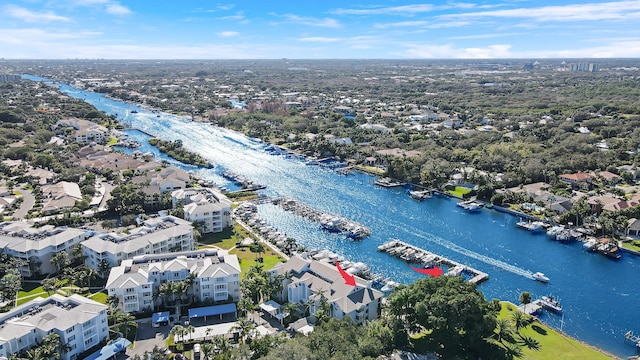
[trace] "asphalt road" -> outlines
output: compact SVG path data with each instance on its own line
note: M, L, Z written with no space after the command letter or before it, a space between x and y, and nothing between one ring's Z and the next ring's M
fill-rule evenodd
M31 210L35 204L35 198L30 190L21 188L19 190L22 196L23 200L19 208L14 212L13 217L14 220L24 219L29 210Z

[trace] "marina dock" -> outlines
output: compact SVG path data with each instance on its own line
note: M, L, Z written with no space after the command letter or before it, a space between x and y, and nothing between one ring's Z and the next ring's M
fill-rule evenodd
M471 277L468 281L476 285L489 279L489 275L485 273L442 256L430 252L399 240L393 239L379 246L377 250L386 252L391 255L412 263L418 263L427 266L445 265L449 269L444 275L456 276L465 273L470 274Z
M279 197L272 200L272 204L282 207L285 211L289 211L306 218L320 223L322 228L327 231L346 234L350 238L356 240L361 240L371 234L371 230L367 227L350 220L334 215L322 212L307 205L290 198Z
M625 335L625 339L630 341L635 344L636 347L640 349L640 336L634 335L632 331L628 331Z

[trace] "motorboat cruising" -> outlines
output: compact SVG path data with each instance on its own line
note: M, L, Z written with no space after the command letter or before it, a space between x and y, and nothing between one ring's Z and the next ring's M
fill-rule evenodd
M551 296L542 296L540 302L540 303L545 309L558 313L562 312L562 308L558 300Z
M543 283L547 283L549 282L549 278L542 273L541 272L537 272L531 275L532 279Z

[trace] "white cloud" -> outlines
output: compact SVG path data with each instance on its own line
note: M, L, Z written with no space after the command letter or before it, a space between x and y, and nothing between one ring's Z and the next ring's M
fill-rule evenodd
M4 11L8 16L30 23L48 22L55 21L70 21L70 18L58 15L50 11L42 12L35 12L25 8L13 5L8 5L4 7Z
M374 28L384 29L398 27L422 27L427 25L430 23L427 21L406 21L402 22L384 23L380 23L374 24Z
M500 37L511 36L524 35L524 33L515 33L499 32L497 33L476 34L472 35L452 36L451 36L446 39L453 40L463 40L484 39L495 38Z
M236 20L240 21L245 19L245 17L243 14L243 12L239 12L235 14L237 15L233 15L218 17L219 20Z
M223 32L218 32L217 34L222 37L233 37L239 35L239 32L233 31L221 31Z
M510 51L511 45L506 44L494 45L490 45L486 47L458 48L451 44L442 45L422 44L413 44L408 46L409 48L405 53L406 57L411 58L457 58L470 59L493 58L503 58L514 57L512 52Z
M338 42L343 40L342 38L328 37L302 37L304 38L300 38L296 39L299 41L306 42L319 42L323 43Z
M106 5L106 12L113 15L127 15L132 13L132 11L128 8L118 3L110 3Z
M439 18L486 18L490 17L507 18L524 18L533 19L540 22L559 21L590 21L613 20L633 20L640 19L640 1L622 1L618 2L595 3L549 6L534 8L523 8L499 10L442 15Z
M336 20L331 18L323 18L303 17L291 14L281 16L289 22L294 23L310 26L324 27L335 28L339 28L343 26Z
M225 10L230 10L236 6L233 4L227 4L225 5L217 5L218 9Z
M414 4L412 5L408 5L389 7L375 7L356 9L337 9L330 12L339 15L414 15L420 13L431 12L437 8L431 4Z

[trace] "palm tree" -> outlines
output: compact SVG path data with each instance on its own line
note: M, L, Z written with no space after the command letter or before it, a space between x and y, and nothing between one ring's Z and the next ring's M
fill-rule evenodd
M70 264L70 262L68 258L68 254L64 251L60 251L52 256L51 261L55 266L58 272L65 268L66 266Z
M297 316L300 308L300 304L293 302L288 302L284 304L282 311L285 316L290 319L292 319Z
M186 332L186 329L181 325L178 324L174 325L170 331L170 334L174 336L174 342L177 342L177 337L180 337L181 340L179 341L184 341L184 336Z
M255 326L252 322L245 318L242 318L238 320L238 322L230 329L233 331L238 331L240 335L241 341L243 343L247 335L255 328Z
M217 353L224 353L228 352L231 346L231 345L226 337L219 335L218 336L214 336L213 341L213 343Z
M512 317L511 319L515 328L516 331L519 335L521 330L527 327L533 323L534 319L530 316L518 310L512 313Z
M522 304L529 304L531 301L531 295L529 292L523 291L520 295L519 299Z
M192 340L191 336L195 331L195 327L190 324L185 328L186 335L187 334L189 334L189 340Z
M118 321L119 323L117 327L118 329L123 335L126 339L132 328L136 329L138 325L136 321L134 316L128 313L121 313L120 318L119 316Z
M513 325L509 319L503 318L499 318L496 323L496 331L495 333L496 339L499 343L504 345L505 340L509 342L513 341Z
M53 292L57 291L58 290L58 286L57 285L59 281L59 279L55 277L51 277L53 278L48 278L43 280L42 283L43 290L47 292L49 295Z
M205 359L212 359L215 355L215 349L213 344L209 343L203 343L201 346L201 352Z
M105 259L101 259L98 265L98 271L101 277L104 278L105 278L107 273L109 272L111 268L111 264Z
M83 272L84 274L84 276L87 281L87 287L90 289L91 280L96 278L98 276L98 272L95 270L91 268L85 268Z
M253 301L247 297L243 297L238 301L237 306L241 316L248 316L248 314L256 310L257 307Z

